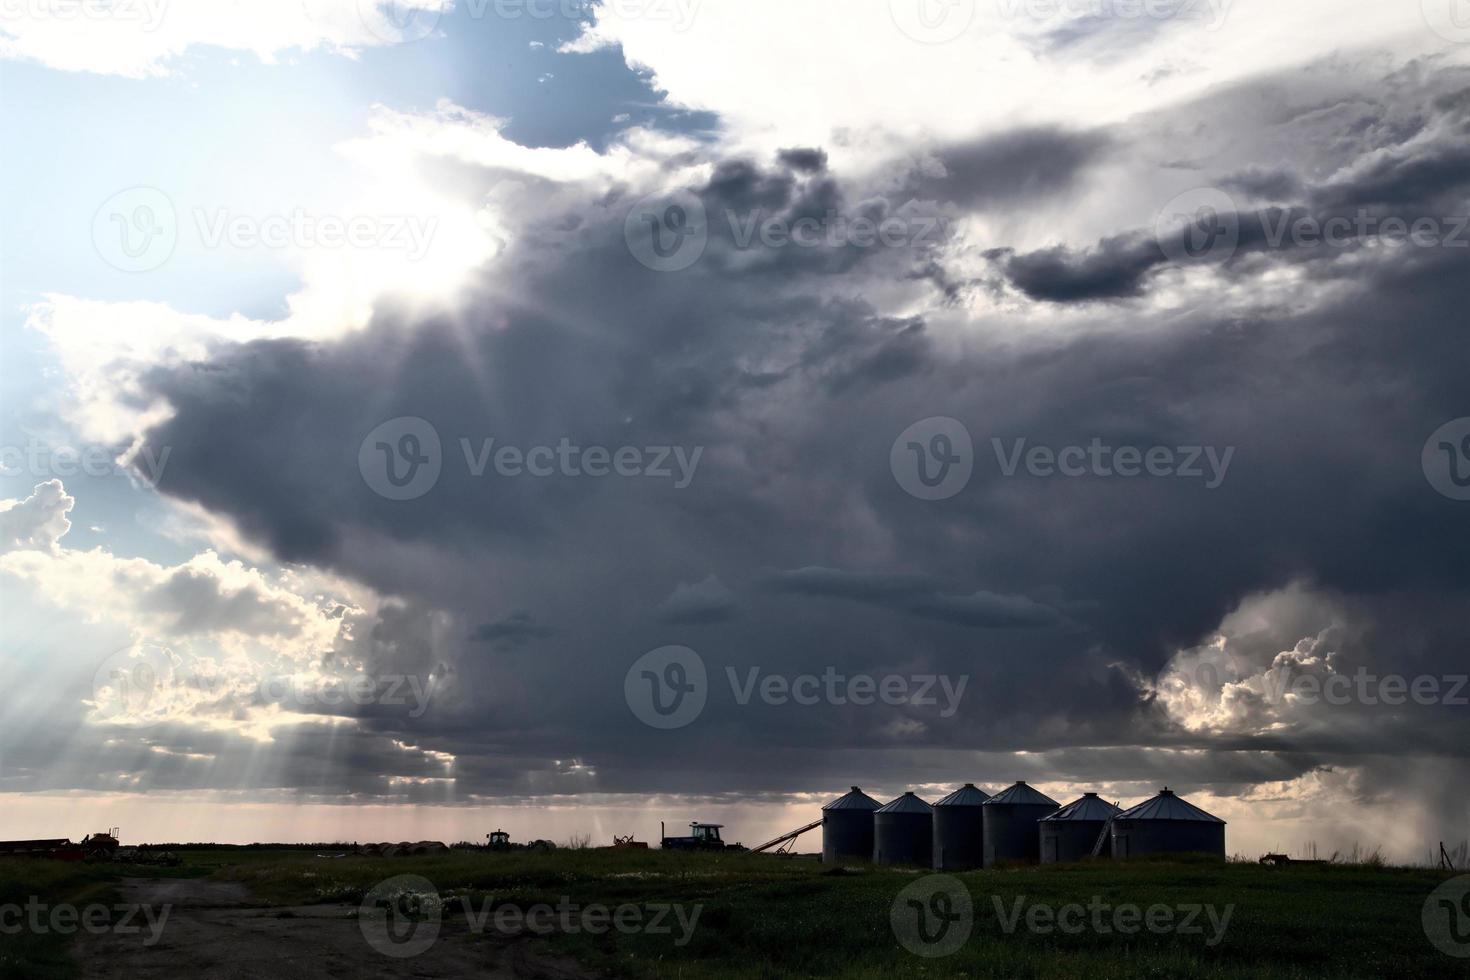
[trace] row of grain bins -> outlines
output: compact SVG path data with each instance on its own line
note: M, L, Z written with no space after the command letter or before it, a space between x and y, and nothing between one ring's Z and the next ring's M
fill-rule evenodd
M1165 853L1202 853L1225 857L1224 821L1190 804L1165 787L1159 795L1125 811L1090 792L1064 807L1022 781L991 797L971 783L931 805L910 791L883 806L857 788L823 807L823 861L870 860L879 864L918 865L943 870L962 870L1011 863L1048 863L1077 861L1095 854L1120 858Z

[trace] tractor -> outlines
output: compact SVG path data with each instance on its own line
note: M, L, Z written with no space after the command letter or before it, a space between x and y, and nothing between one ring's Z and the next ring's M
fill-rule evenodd
M743 844L727 844L722 840L720 831L723 825L711 823L690 822L690 836L674 837L667 836L661 821L661 848L672 850L725 851L745 851Z
M486 849L496 853L526 850L544 852L554 850L556 846L553 841L542 839L533 840L526 844L511 843L508 832L498 830L487 835Z

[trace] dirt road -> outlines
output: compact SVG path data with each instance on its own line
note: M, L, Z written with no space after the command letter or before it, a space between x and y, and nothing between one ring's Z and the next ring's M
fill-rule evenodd
M266 908L252 903L245 888L239 884L192 880L133 879L122 885L123 901L150 910L132 921L134 932L79 936L76 946L84 977L94 980L319 980L323 978L480 978L498 980L581 980L593 976L567 961L544 954L533 940L471 935L464 923L446 918L427 950L401 959L384 953L365 937L354 906L340 904Z

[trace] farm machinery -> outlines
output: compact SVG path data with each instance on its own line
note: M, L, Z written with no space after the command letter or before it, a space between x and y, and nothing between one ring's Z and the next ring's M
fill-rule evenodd
M722 824L690 822L691 833L686 836L668 837L661 821L661 848L669 850L729 851L743 851L747 849L740 843L728 844L722 840L720 832Z
M487 842L486 849L498 853L524 850L544 852L554 850L556 846L553 841L542 839L533 840L525 844L511 842L508 832L499 829L487 835Z

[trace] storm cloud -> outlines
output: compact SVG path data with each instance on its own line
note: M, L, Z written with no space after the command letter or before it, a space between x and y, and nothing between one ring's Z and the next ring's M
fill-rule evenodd
M700 259L674 271L643 262L627 236L635 200L669 188L604 186L587 179L516 186L545 206L485 269L458 309L425 315L384 305L364 328L335 338L216 341L206 355L148 370L138 398L168 406L141 436L144 449L173 454L159 492L223 516L278 561L326 570L396 599L372 627L380 662L435 675L437 701L422 717L362 710L360 739L337 743L330 773L310 765L323 735L308 728L270 778L327 795L382 790L369 773L373 745L398 744L405 780L438 778L438 753L453 757L458 795L578 793L594 768L597 792L780 795L859 781L937 782L978 758L1045 767L1051 778L1180 782L1231 796L1341 768L1381 776L1406 752L1440 775L1466 773L1467 714L1440 704L1290 710L1256 690L1271 670L1450 676L1463 669L1470 595L1470 529L1464 507L1425 480L1424 441L1467 408L1465 310L1470 248L1273 243L1271 228L1365 207L1372 215L1455 216L1470 182L1465 89L1457 72L1425 70L1344 125L1330 105L1291 106L1340 138L1315 160L1226 161L1197 179L1240 198L1238 235L1228 254L1196 259L1137 208L1099 234L1062 213L1108 193L1120 165L1178 158L1161 133L1221 98L1258 106L1252 87L1095 131L1030 126L907 154L872 172L842 172L819 145L712 159L679 200L697 202L707 221ZM792 673L968 676L967 696L952 718L908 704L881 716L853 704L742 705L718 680L756 668ZM643 725L625 702L624 676L640 654L670 644L694 648L715 680L704 715L674 739ZM970 436L969 479L946 499L923 499L896 469L893 442L912 425L954 419ZM395 500L364 477L372 432L404 418L427 425L437 477L421 495ZM812 244L741 239L744 221L814 222ZM834 232L860 218L931 231L872 246ZM196 618L252 626L254 597L194 604ZM1194 668L1220 636L1233 674L1211 687ZM510 447L524 463L512 476L480 454ZM1276 109L1252 136L1267 145L1292 113ZM1230 453L1215 485L1188 471ZM655 472L697 458L686 486ZM1448 828L1463 815L1443 796L1434 814ZM162 587L163 598L198 588L182 573Z

